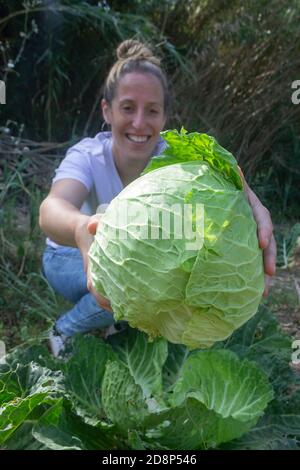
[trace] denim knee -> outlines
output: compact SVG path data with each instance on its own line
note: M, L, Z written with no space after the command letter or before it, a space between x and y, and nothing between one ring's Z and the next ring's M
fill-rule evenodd
M50 246L47 246L43 255L43 272L46 278L53 289L67 300L75 303L79 301L82 297L88 293L86 273L84 271L84 267L82 257L79 249L70 247L62 247L54 248Z

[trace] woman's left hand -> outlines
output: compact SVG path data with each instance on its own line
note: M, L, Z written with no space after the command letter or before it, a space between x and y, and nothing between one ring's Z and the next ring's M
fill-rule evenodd
M263 255L265 278L265 285L264 296L268 295L270 284L270 277L274 275L276 271L276 244L273 232L273 226L269 210L263 205L255 194L248 185L241 171L240 171L243 181L246 194L253 213L254 218L257 224L257 234L260 248L263 250Z

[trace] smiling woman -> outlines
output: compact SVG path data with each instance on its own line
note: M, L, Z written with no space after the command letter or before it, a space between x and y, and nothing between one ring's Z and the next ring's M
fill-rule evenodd
M137 41L127 40L120 44L117 50L118 59L111 69L106 81L102 103L102 110L105 121L111 126L111 132L100 132L93 138L85 138L70 149L56 172L50 193L40 207L40 226L47 236L47 245L43 258L43 270L50 284L56 291L75 304L72 309L60 316L50 335L50 344L54 355L58 355L64 345L65 340L77 332L84 332L97 328L107 328L114 323L108 302L102 301L89 284L90 293L87 286L87 273L88 266L87 253L93 239L87 228L91 216L100 204L108 204L127 185L139 176L149 162L151 156L160 154L165 146L160 134L165 124L170 103L167 80L161 68L159 59L153 55L150 49Z
M101 104L104 118L107 123L111 125L112 137L113 142L112 149L116 166L124 185L126 185L138 177L147 164L153 152L159 138L159 134L165 124L170 105L169 89L166 77L161 68L159 59L153 55L149 48L136 41L125 41L117 48L117 55L118 59L111 69L106 81L104 89L104 97Z
M43 268L50 285L59 293L74 304L73 308L59 317L50 333L50 345L53 353L56 357L64 347L65 340L78 332L85 332L95 329L106 329L108 334L117 331L109 301L99 296L93 288L90 278L88 260L88 253L99 218L93 215L99 205L108 204L121 192L124 187L140 176L152 156L161 154L167 145L160 135L166 122L170 105L169 87L159 60L148 47L135 40L125 40L117 49L117 60L111 69L105 84L103 99L101 103L104 119L111 127L111 132L101 132L92 138L85 138L69 149L65 157L56 172L49 195L42 203L40 209L40 226L47 236L47 244L43 258ZM245 183L245 189L257 224L260 247L264 249L265 269L266 273L273 274L275 265L275 246L272 234L272 223L268 212Z
M163 90L158 78L150 73L135 72L131 72L120 79L119 85L116 95L110 104L104 98L102 101L102 108L104 117L106 121L111 127L113 142L112 149L116 166L124 185L126 185L140 175L141 172L146 166L159 138L159 135L164 126L166 119Z

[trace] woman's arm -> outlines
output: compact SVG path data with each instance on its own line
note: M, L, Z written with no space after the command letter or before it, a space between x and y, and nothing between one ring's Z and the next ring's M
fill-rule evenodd
M265 278L265 285L264 296L268 295L270 284L270 277L274 275L276 271L276 254L277 252L275 239L273 233L273 226L270 214L267 208L263 205L255 194L248 185L243 176L243 178L245 191L257 225L257 234L260 248L263 250L263 254Z
M88 194L86 187L81 183L73 179L64 179L57 182L53 185L49 194L40 206L40 211L39 224L44 233L57 243L62 245L78 247L79 248L83 259L84 269L87 274L87 288L94 296L99 304L104 308L111 311L110 305L107 305L107 301L98 294L93 288L89 273L88 260L88 252L94 237L95 233L88 231L88 225L90 221L95 219L95 215L91 217L81 213L80 209Z
M42 203L40 207L39 222L41 230L55 242L62 245L78 247L83 255L85 266L87 257L86 255L93 238L87 230L87 225L90 217L80 212L81 207L88 194L87 188L80 182L73 179L63 179L53 184L50 193Z

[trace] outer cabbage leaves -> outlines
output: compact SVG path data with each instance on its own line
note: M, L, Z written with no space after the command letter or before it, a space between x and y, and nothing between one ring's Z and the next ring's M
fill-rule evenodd
M152 160L148 172L125 188L111 203L102 217L95 239L90 251L91 272L94 285L101 294L110 299L115 318L127 320L131 326L148 333L150 337L163 336L171 342L187 345L190 349L209 346L224 339L256 313L264 287L262 255L258 245L255 222L244 194L236 162L231 154L217 144L216 140L204 134L167 131L164 135L169 145L163 155Z
M298 449L300 440L300 387L299 378L290 370L291 339L279 331L277 322L264 308L224 343L219 343L210 351L200 350L189 352L185 346L168 343L162 337L149 342L145 334L130 329L108 338L106 343L89 335L74 338L63 360L53 360L45 349L37 346L14 352L6 357L6 364L0 365L1 433L1 449L204 449L210 448L251 449Z
M272 391L264 374L248 362L238 360L235 354L224 350L216 351L197 351L190 355L187 349L179 345L174 345L161 338L150 343L145 334L130 329L110 338L110 345L90 336L75 338L70 359L67 355L64 361L56 361L56 367L61 369L52 371L32 362L23 366L8 364L2 366L0 371L2 407L0 413L1 430L0 437L4 448L93 449L134 448L200 449L212 447L240 436L253 426L272 397ZM35 358L47 363L47 355L40 356ZM49 357L49 365L54 363Z

